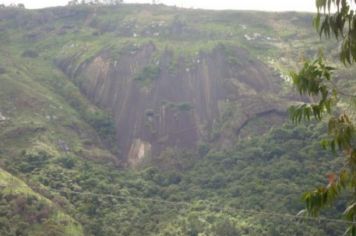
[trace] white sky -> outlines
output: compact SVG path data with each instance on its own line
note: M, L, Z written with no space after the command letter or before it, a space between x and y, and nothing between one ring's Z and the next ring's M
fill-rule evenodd
M315 0L249 0L156 0L156 2L163 3L169 5L175 5L181 7L185 7L189 8L192 7L196 8L215 9L233 9L252 10L275 11L315 11ZM7 5L11 3L24 3L27 8L40 8L52 6L57 6L66 5L69 0L0 0L0 3ZM153 1L147 0L124 0L124 2L131 3L147 3Z

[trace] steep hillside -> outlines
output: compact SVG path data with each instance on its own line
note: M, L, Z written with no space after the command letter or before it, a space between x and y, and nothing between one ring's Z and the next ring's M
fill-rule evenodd
M346 225L332 221L301 220L294 217L303 207L300 197L302 192L327 181L325 174L338 168L342 162L320 149L319 141L325 128L324 124L296 127L289 124L286 110L289 105L302 100L292 89L287 71L298 67L300 58L313 55L321 45L329 52L328 57L332 62L337 54L331 43L320 41L311 28L312 15L306 14L192 10L161 6L136 5L102 6L79 6L31 10L8 8L0 9L0 184L0 225L1 235L12 235L20 229L22 235L39 235L51 227L54 235L303 235L340 235ZM338 72L338 84L352 92L356 86L351 80L354 68ZM345 202L341 201L336 208L326 213L329 218L337 218ZM7 183L10 177L16 180L16 184Z
M158 6L154 7L121 6L112 8L79 6L70 8L61 8L28 13L15 12L18 16L17 20L5 21L5 28L9 23L24 30L21 35L12 35L11 42L22 43L26 39L26 49L22 55L30 57L34 50L36 58L54 60L56 66L70 78L92 102L112 114L116 124L118 144L121 154L121 159L128 164L135 165L145 157L158 155L167 147L194 149L198 143L214 141L229 146L236 135L239 136L244 125L252 118L257 116L282 115L290 101L296 99L289 95L288 84L282 75L288 66L295 66L289 60L297 55L316 51L316 46L306 51L298 51L301 43L319 42L306 32L300 33L299 27L306 29L311 18L307 15L297 15L293 13L273 14L250 12L212 12L207 11L200 15L191 10L185 10ZM220 121L231 104L238 110L234 123L224 132ZM214 134L207 132L220 125ZM254 18L253 24L249 17Z
M81 65L82 69L77 76L82 78L80 85L87 96L101 106L107 108L113 113L119 135L118 137L119 147L125 157L129 160L130 164L134 164L152 151L152 155L157 155L167 147L193 149L200 140L212 141L213 137L204 135L204 131L211 130L226 104L238 102L242 106L239 112L243 113L235 128L237 133L247 119L256 115L271 112L278 114L286 109L282 102L276 103L273 95L281 90L280 79L275 77L267 66L257 60L248 59L248 51L241 49L218 46L210 53L198 55L194 60L193 64L188 67L186 61L181 57L174 63L173 53L167 50L159 54L156 64L152 65L152 58L157 51L155 45L151 43L137 48L134 54L130 52L124 53L117 61L113 61L106 55L98 55L86 65ZM242 62L232 64L228 62L229 56Z

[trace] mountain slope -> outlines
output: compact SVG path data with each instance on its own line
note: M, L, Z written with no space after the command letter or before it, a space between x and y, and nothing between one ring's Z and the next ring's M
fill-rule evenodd
M35 35L33 46L45 57L53 58L60 69L77 84L90 100L112 114L116 125L118 136L118 144L124 161L135 166L145 157L158 155L167 147L193 149L201 142L209 142L218 138L206 133L222 118L225 108L230 105L239 106L240 113L232 127L238 134L250 118L263 114L280 115L294 97L285 96L288 90L282 89L288 85L280 76L282 64L295 55L292 50L298 43L306 41L316 42L316 38L310 38L307 33L300 34L297 29L311 19L309 15L283 14L273 15L265 13L261 15L256 12L223 13L207 11L200 17L193 11L162 7L151 7L121 6L112 8L76 6L78 7L55 9L47 12L47 22L56 21L56 26L45 24L35 27L30 22L36 22L37 14L28 22L30 35ZM229 143L235 134L229 134L228 137L218 137L220 143ZM289 56L280 62L274 62L277 56ZM255 18L255 23L251 23L249 17ZM294 41L292 46L288 41Z
M296 68L302 55L313 55L321 44L327 48L330 60L337 55L334 48L326 42L320 42L310 27L311 14L191 10L160 6L134 5L121 5L116 7L92 6L75 6L30 11L10 8L0 9L0 165L8 177L10 172L26 190L40 199L70 222L66 225L55 220L55 235L68 235L67 228L73 228L73 235L141 235L315 235L339 235L345 225L329 222L297 221L291 216L288 224L277 214L295 214L303 208L300 198L302 192L319 184L325 184L327 172L336 170L341 164L341 158L333 158L321 149L318 142L325 128L324 124L294 127L288 124L286 109L290 104L303 99L294 93L286 73L291 68ZM352 77L352 71L344 71L339 74L341 84L351 90L355 85L342 79ZM10 231L18 229L21 225L5 219ZM42 222L33 232L44 232L47 226ZM328 212L328 217L337 218L338 208ZM260 215L261 211L274 212L278 216ZM2 196L12 189L0 189ZM23 234L32 234L31 227ZM338 206L343 209L343 199ZM20 197L26 194L19 192Z

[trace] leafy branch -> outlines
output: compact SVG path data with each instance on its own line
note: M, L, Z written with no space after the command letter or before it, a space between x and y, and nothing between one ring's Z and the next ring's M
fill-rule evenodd
M340 51L340 60L345 64L350 64L356 61L356 14L355 9L351 8L352 4L356 4L356 0L316 0L317 15L314 19L314 25L318 32L321 38L324 35L327 39L334 35L337 40L342 40L342 43Z
M291 120L296 123L304 121L309 121L313 118L318 121L322 121L325 116L329 116L328 125L328 131L329 139L321 141L323 148L330 148L335 154L338 150L343 152L345 157L345 165L339 174L330 174L328 180L329 182L327 186L318 188L315 190L304 194L303 199L306 204L306 210L312 216L318 216L322 208L332 205L339 196L341 192L346 191L352 192L350 202L344 212L345 218L351 222L355 222L348 228L346 234L356 236L356 164L355 127L350 116L344 111L338 114L337 111L337 106L340 99L340 93L332 82L332 72L336 69L326 65L323 58L320 56L316 60L309 62L305 62L303 67L298 73L291 72L292 80L300 95L312 97L316 102L293 106L289 109Z

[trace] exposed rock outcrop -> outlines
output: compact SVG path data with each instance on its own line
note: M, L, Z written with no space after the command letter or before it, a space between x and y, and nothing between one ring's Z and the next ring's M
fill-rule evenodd
M204 130L209 129L221 118L223 111L219 104L232 102L240 104L240 110L235 112L241 113L234 127L237 133L247 123L250 118L273 111L281 110L281 104L277 105L272 98L280 91L280 78L274 76L271 70L264 64L250 55L247 51L241 48L221 45L209 52L201 52L190 59L176 56L170 50L158 51L153 43L148 43L133 51L123 51L118 59L113 59L109 50L105 50L83 64L74 72L71 64L76 58L61 59L56 64L69 75L73 76L85 94L95 103L111 112L115 119L117 129L119 146L126 159L134 166L148 154L157 155L167 147L174 147L188 149L195 148L199 141L208 139Z

